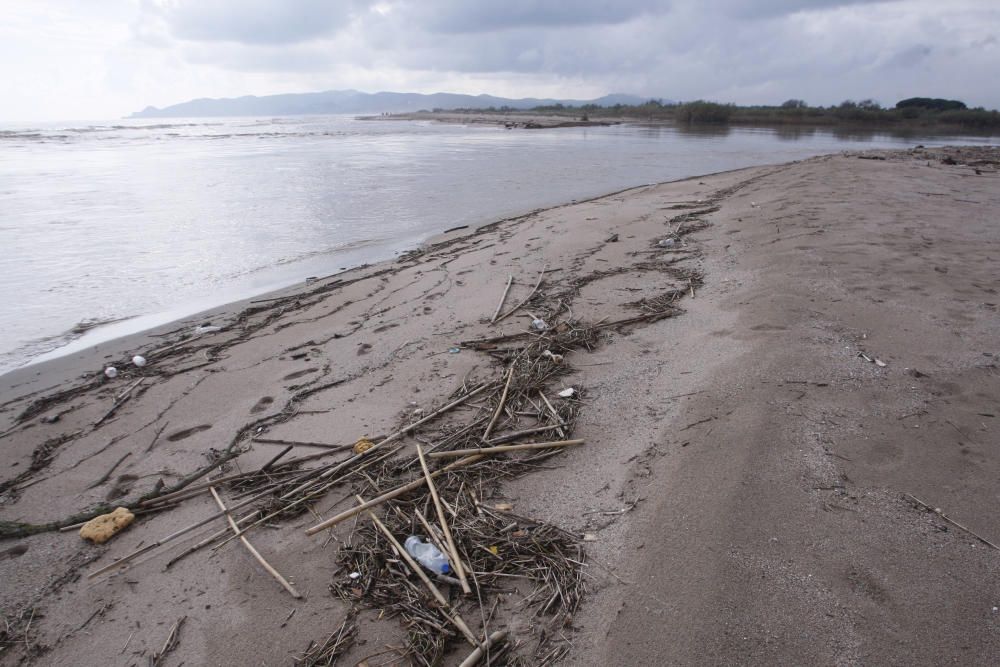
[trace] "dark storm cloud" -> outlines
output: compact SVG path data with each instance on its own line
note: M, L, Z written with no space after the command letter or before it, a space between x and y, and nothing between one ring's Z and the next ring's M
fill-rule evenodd
M292 44L328 35L347 23L355 12L367 9L368 3L363 1L297 0L186 0L168 5L161 10L169 31L175 38L197 41L228 41L249 44Z

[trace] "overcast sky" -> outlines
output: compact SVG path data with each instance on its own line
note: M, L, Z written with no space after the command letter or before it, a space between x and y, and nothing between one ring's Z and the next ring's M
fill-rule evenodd
M700 98L739 103L778 103L792 97L824 105L847 99L873 98L885 105L915 95L957 98L975 106L1000 107L1000 0L489 0L20 0L0 0L0 120L109 119L149 106L163 106L196 98L354 88L365 91L492 93L497 95L590 98L613 92L686 100Z

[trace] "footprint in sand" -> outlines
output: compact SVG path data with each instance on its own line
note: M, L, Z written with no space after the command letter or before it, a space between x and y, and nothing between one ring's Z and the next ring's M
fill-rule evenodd
M363 343L358 347L357 354L359 356L366 354L372 349L372 345L365 343Z
M283 381L287 381L297 379L307 374L315 372L320 369L313 367L291 373L287 375L283 378Z
M0 552L0 560L14 559L21 556L28 551L28 545L21 544L10 548Z
M168 436L167 440L171 442L182 440L198 433L212 428L212 425L208 424L204 424L178 431Z
M250 411L252 414L256 414L265 411L269 405L270 405L274 402L274 398L269 396L265 396L258 400L256 404L252 407Z

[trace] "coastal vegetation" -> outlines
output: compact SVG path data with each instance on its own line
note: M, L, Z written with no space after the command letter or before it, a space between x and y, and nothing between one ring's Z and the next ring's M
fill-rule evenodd
M789 99L778 105L757 105L743 106L703 100L684 102L669 102L653 98L636 105L617 104L608 106L593 104L574 106L556 104L533 107L530 112L571 116L591 120L614 118L638 119L689 124L771 126L776 125L805 126L858 125L907 128L924 127L964 131L985 132L1000 130L1000 112L979 107L971 108L961 101L936 98L914 97L899 101L893 107L884 107L874 99L846 100L834 106L812 106L800 99ZM516 109L505 107L492 107L484 111L511 113ZM458 111L483 113L484 109L463 109Z

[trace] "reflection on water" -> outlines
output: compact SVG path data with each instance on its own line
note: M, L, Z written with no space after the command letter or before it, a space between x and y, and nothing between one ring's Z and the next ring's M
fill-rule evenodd
M78 123L0 128L0 282L4 296L0 310L0 371L65 340L62 335L82 321L101 321L167 311L178 314L391 255L442 229L481 222L627 187L762 163L775 163L847 148L959 142L954 137L895 137L851 130L771 129L639 124L607 127L520 131L419 122L364 122L342 117L304 117Z

